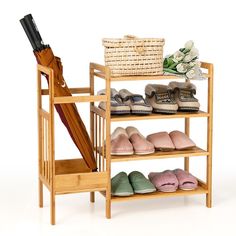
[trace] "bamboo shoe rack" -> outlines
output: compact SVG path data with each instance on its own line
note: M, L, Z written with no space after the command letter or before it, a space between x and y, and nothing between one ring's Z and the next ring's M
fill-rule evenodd
M71 94L81 94L76 96L66 97L55 97L53 88L54 80L53 71L49 68L38 65L37 69L38 73L38 111L39 159L39 206L43 208L43 184L47 187L50 193L51 224L55 224L55 195L62 194L85 192L90 192L90 201L95 202L95 192L98 191L105 197L106 207L106 217L111 219L111 203L113 202L176 196L183 196L201 194L206 194L206 206L210 208L212 204L212 146L213 100L213 64L202 62L201 67L207 71L206 73L208 90L207 103L207 111L200 111L196 113L182 112L178 112L172 115L157 114L153 114L145 116L128 115L122 116L111 116L110 111L110 88L112 82L119 81L164 80L180 80L180 77L170 75L142 76L111 77L110 71L108 67L100 65L94 63L90 63L90 86L81 88L70 88ZM185 132L189 137L190 133L190 118L206 117L207 121L207 150L204 150L199 147L190 150L163 152L158 151L157 153L147 155L115 156L110 156L110 132L111 122L120 122L141 120L176 119L184 119L185 123ZM171 158L184 158L184 170L189 171L190 156L206 156L206 181L198 180L198 188L191 191L178 190L173 193L156 192L148 194L137 194L127 197L117 197L111 196L111 170L113 162L121 162L156 159ZM98 170L97 172L90 172L82 158L75 159L55 160L54 104L69 103L75 103L78 102L90 102L90 135L94 149ZM106 95L94 95L95 91L95 78L105 80ZM49 89L42 89L41 84L41 73L47 74L49 78ZM48 96L49 100L49 109L47 110L42 107L42 96ZM106 111L99 109L94 102L106 101Z

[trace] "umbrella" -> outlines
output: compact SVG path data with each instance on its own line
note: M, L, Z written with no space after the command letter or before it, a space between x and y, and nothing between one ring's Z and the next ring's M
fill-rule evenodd
M44 66L50 67L54 72L54 93L56 97L63 96L72 96L72 95L63 77L62 63L59 57L54 56L53 52L49 45L44 44L31 14L24 16L20 21L34 50L34 54L38 63ZM70 103L68 104L55 104L55 107L60 116L61 120L66 127L73 141L79 150L84 160L87 165L91 170L96 171L97 169L96 163L94 155L93 148L91 141L85 126L74 103ZM47 75L45 76L49 83Z

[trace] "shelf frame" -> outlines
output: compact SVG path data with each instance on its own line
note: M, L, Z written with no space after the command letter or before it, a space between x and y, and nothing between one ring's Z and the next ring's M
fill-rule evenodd
M156 193L148 195L136 196L124 198L111 197L111 183L109 182L107 191L102 193L106 198L107 207L106 208L106 214L107 218L111 218L111 202L140 199L173 196L183 196L197 194L206 194L206 206L211 208L212 200L212 147L213 107L213 64L205 62L201 62L201 68L207 70L203 77L207 77L208 83L207 112L201 111L196 113L178 112L172 115L158 114L153 114L146 116L129 115L125 116L110 116L110 88L112 82L125 81L171 80L169 79L177 80L186 79L182 77L171 75L143 76L134 76L112 77L109 68L95 63L90 63L90 72L93 82L95 77L100 78L105 80L106 84L105 88L107 97L106 112L93 105L91 106L91 110L98 116L100 116L106 119L106 143L110 143L110 132L111 122L146 120L163 119L167 119L184 118L184 128L186 136L190 136L190 124L191 118L200 118L205 117L207 120L207 150L203 150L199 148L197 152L185 151L177 153L162 153L144 156L139 156L135 155L122 157L120 156L110 156L110 145L107 145L105 154L107 167L109 171L109 176L111 176L111 164L115 162L126 161L157 159L167 158L184 157L184 169L189 172L190 170L190 157L197 156L206 156L206 182L199 181L199 187L194 191L181 191L179 190L175 193L170 194L164 193Z

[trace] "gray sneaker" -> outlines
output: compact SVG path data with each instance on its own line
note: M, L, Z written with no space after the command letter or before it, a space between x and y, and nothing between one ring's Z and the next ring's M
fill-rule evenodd
M113 115L126 114L130 114L130 107L128 105L124 104L120 95L117 90L116 91L113 87L111 90L111 108L110 106L111 114ZM106 102L100 102L99 104L99 108L106 110ZM105 95L106 91L105 89L98 91L98 95Z

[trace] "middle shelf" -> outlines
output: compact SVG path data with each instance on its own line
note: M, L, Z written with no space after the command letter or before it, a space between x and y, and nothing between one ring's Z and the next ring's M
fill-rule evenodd
M129 155L111 155L111 162L134 161L139 160L141 160L158 159L173 158L182 157L189 156L187 157L196 156L205 156L209 155L209 152L197 147L187 150L175 150L166 152L160 151L158 151L154 153L146 155L135 155L137 154Z
M154 113L147 115L136 115L132 114L128 115L111 115L110 119L112 122L129 121L143 120L158 119L165 119L184 118L205 117L209 117L209 113L204 111L201 111L201 110L197 112L181 112L179 111L175 114L168 114ZM96 106L92 106L91 109L94 113L104 118L105 118L105 111Z

